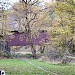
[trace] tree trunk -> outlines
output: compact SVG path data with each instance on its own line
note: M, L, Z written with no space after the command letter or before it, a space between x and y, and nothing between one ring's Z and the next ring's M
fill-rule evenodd
M45 47L46 46L41 46L40 49L40 53L44 53Z
M36 58L36 51L34 46L32 42L32 38L30 25L28 17L28 0L24 1L24 0L21 1L25 3L26 12L25 10L26 18L25 16L27 24L25 27L27 33L28 31L28 35L29 43L30 44L33 57L34 58Z
M65 52L61 63L66 65L66 64L70 62L71 60L67 57L69 53L68 49L67 48Z
M31 49L33 58L37 59L36 58L36 54L35 45L31 44Z
M10 57L11 56L10 53L10 47L9 47L7 42L5 41L0 41L0 55L6 56L5 55L7 56L5 57Z

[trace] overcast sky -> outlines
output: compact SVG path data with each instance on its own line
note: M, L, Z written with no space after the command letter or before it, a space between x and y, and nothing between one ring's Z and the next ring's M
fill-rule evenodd
M19 1L20 0L9 0L11 4ZM40 1L50 2L53 0L42 0Z
M0 0L1 1L8 1L12 4L19 1L20 0ZM53 0L39 0L42 1L47 2L51 2ZM55 1L56 0L54 0L54 1Z
M4 8L6 9L10 8L11 6L12 5L17 2L19 2L19 0L0 0L0 2L1 2L5 3L3 2L9 3L11 4L7 6L7 4L4 4ZM41 3L42 7L44 4L44 2L50 2L53 0L40 0L41 1L43 1L43 3ZM56 1L54 0L52 1ZM1 8L1 4L0 6ZM33 1L34 1L35 0L33 0ZM8 7L9 8L7 8L7 7Z
M54 1L55 2L57 0L41 0L39 1L43 1L43 3L40 5L44 5L44 1L45 2L49 2ZM9 0L10 4L13 4L19 1L20 0ZM33 1L34 1L35 0L33 0Z
M9 1L11 4L19 1L20 0L9 0Z

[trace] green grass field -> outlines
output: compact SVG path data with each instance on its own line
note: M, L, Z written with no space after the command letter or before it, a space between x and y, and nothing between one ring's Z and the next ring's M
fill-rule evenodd
M6 74L7 75L75 75L75 65L73 64L65 65L61 65L49 64L45 62L40 62L36 60L31 60L31 59L26 61L26 60L12 59L8 59L4 60L0 60L0 70L5 70Z

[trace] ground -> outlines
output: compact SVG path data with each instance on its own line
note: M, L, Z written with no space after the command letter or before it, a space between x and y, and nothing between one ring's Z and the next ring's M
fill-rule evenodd
M3 59L5 60L0 60L0 70L5 70L6 74L7 75L75 75L75 64L60 65L56 64L49 63L45 62L39 62L38 60L32 59L24 59L26 60L20 59Z

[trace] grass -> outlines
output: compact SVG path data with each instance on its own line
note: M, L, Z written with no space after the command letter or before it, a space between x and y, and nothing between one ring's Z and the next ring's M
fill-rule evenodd
M75 75L75 65L69 64L71 65L61 65L49 64L44 62L40 62L36 60L30 60L32 59L25 61L26 60L12 59L8 59L4 60L0 60L0 70L5 70L6 71L6 75ZM41 69L39 68L35 66L36 65L40 67L43 68ZM29 62L34 63L32 64L36 64L34 65L30 64L29 63ZM46 70L48 72L43 71ZM43 69L45 70L41 70Z

